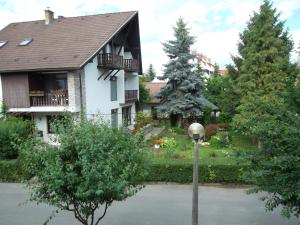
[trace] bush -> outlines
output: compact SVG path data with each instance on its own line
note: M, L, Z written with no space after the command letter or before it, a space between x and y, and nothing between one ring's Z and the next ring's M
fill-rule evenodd
M147 177L145 181L158 182L168 182L187 183L191 183L193 179L193 163L189 161L177 160L171 161L158 161L154 162L151 166L150 172ZM215 183L219 182L236 183L247 183L247 181L243 179L243 171L247 169L247 166L235 165L199 165L199 182L208 182Z
M23 180L28 178L28 175L21 169L23 168L19 160L1 160L0 163L0 181L3 182L19 182Z
M209 152L209 156L212 158L216 158L218 155L217 156L216 152L212 151L213 152Z
M228 128L228 124L224 123L218 123L217 125L220 130L226 130Z
M152 124L153 122L153 118L147 114L142 112L138 112L136 115L135 122L136 120L135 128L138 129L142 128L148 124Z
M218 132L215 136L211 137L210 141L210 145L218 148L223 148L230 147L228 146L232 143L232 139L229 133L227 132Z
M177 144L176 140L173 138L169 138L165 137L160 140L161 141L160 145L164 156L166 158L173 158L175 156Z
M20 143L28 138L32 131L32 123L31 121L23 120L19 118L13 117L7 117L0 120L0 159L16 159L18 156L18 146Z
M208 140L214 135L218 132L218 126L215 124L208 124L205 128L205 136L206 140Z

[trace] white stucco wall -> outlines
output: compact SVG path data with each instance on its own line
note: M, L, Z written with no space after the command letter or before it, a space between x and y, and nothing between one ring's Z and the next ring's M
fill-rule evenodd
M72 72L68 72L67 76L68 84L68 89L69 107L69 111L74 112L79 112L80 110L80 82L79 71L70 71Z
M111 101L111 86L110 81L108 76L104 81L104 78L108 75L108 70L98 69L98 64L96 56L92 61L85 66L82 73L84 73L84 77L82 77L84 85L83 95L85 106L85 111L88 117L92 118L96 115L101 115L104 120L111 121L111 109L118 109L118 124L121 125L122 123L122 107L130 105L132 106L131 112L132 114L132 124L134 124L134 120L136 112L135 103L125 104L125 90L138 90L139 88L138 73L127 73L125 74L124 70L120 70L116 75L117 79L117 93L118 97L116 101ZM133 58L130 52L124 53L124 49L122 47L120 55L124 55L124 58ZM106 47L107 52L111 51L111 47ZM98 79L106 70L106 73L98 81ZM114 52L118 52L119 48L118 46ZM117 71L114 71L110 76L114 74Z
M48 132L47 119L47 115L45 114L36 114L33 116L36 129L43 132L43 141L44 141L50 144L57 144L56 137L56 135L54 134L49 134Z
M125 102L124 85L124 70L119 71L117 75L116 74L117 80L117 93L118 97L116 101L111 101L111 87L109 77L105 80L103 79L107 76L104 74L98 81L98 77L106 70L101 70L97 68L97 59L94 57L93 62L89 63L84 67L85 81L85 98L86 106L85 110L88 117L93 117L93 115L99 114L106 120L110 121L111 117L111 110L118 108L118 121L122 121L122 117L120 105Z
M137 73L133 73L125 72L125 90L138 90L139 85L138 81L139 82L138 74Z

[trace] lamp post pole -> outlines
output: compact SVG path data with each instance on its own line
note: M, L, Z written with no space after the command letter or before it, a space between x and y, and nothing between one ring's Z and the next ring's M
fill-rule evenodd
M199 140L203 138L205 134L205 132L204 128L201 124L197 123L193 123L189 126L188 130L189 136L195 141L194 146L194 156L193 175L193 189L192 208L192 225L198 225L198 172L199 152Z
M198 139L195 140L194 149L194 158L193 177L193 191L192 208L192 225L198 225L198 169L199 151L199 144Z

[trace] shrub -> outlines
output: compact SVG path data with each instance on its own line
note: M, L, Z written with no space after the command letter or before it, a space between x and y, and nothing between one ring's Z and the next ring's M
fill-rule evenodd
M160 146L161 144L161 148L163 152L164 157L167 158L173 158L175 156L177 144L176 140L173 138L172 138L165 137L160 140L161 141Z
M19 118L13 117L7 117L0 120L0 159L16 159L18 156L18 146L20 143L28 138L32 131L32 122L27 120L23 120Z
M147 114L142 112L138 112L136 115L135 122L136 120L135 128L138 129L142 128L148 124L152 124L153 122L153 118Z
M217 125L220 130L226 130L228 128L228 124L224 123L218 123Z
M210 142L211 145L215 147L221 148L225 148L230 146L229 145L232 143L232 139L229 133L227 132L218 132L215 136L211 137Z
M209 152L209 156L213 158L216 158L217 156L216 152L212 151L214 152Z
M218 130L218 126L215 124L208 124L205 128L205 136L206 140L209 140L212 136L216 134Z
M0 160L0 181L3 182L20 182L24 179L27 179L29 176L21 169L23 168L19 160Z

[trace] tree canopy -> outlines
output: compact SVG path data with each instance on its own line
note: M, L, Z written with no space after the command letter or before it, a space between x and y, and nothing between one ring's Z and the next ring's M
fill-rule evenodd
M142 138L138 135L134 135L126 128L114 128L103 122L97 120L87 120L82 118L80 121L68 118L64 121L60 121L54 125L58 136L59 145L55 146L41 145L37 142L32 148L32 142L24 146L24 156L27 167L30 173L36 175L36 183L28 183L33 190L31 200L46 203L56 207L60 210L65 210L73 212L76 219L85 225L97 225L105 215L109 206L115 201L122 201L133 195L142 188L141 182L146 172L147 158L147 151ZM102 205L102 212L97 213Z
M293 46L289 33L284 27L284 22L279 20L279 15L276 10L268 0L265 0L260 7L259 12L255 12L248 23L246 28L240 35L240 40L238 48L239 56L233 58L235 66L231 67L233 75L237 75L235 89L239 93L240 100L237 112L233 119L233 126L235 130L243 134L258 140L259 145L259 149L251 154L252 177L257 187L254 191L265 191L267 194L265 198L267 209L272 210L279 205L283 206L283 214L287 216L300 214L300 191L299 187L300 177L300 148L299 129L300 119L293 107L291 99L291 90L295 89L297 71L295 65L290 62L290 56Z

